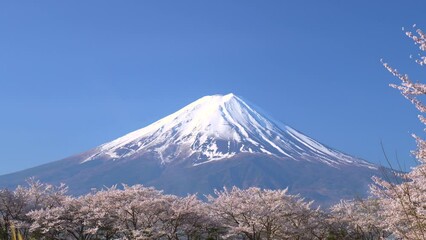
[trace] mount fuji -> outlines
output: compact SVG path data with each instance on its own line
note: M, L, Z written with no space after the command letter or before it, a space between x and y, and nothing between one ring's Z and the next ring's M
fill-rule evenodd
M167 193L182 195L192 193L207 194L218 188L236 186L243 188L254 186L276 189L289 187L291 193L299 193L306 198L315 200L320 204L328 205L342 198L351 198L359 196L365 196L373 175L381 175L383 169L366 161L341 152L322 144L294 129L270 118L235 94L220 95L206 96L190 104L178 111L148 126L135 131L83 153L61 160L11 174L0 176L0 187L14 187L33 176L42 181L56 184L63 182L69 186L71 193L76 195L86 193L94 189L121 183L130 184L140 183L162 189Z

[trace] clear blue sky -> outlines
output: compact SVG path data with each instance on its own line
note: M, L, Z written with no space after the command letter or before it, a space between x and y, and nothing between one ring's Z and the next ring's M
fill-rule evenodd
M397 82L380 64L381 58L417 79L426 81L425 71L410 60L408 55L417 53L417 49L400 29L415 24L426 29L425 0L399 1L372 0L350 1L228 1L112 1L0 1L0 174L12 172L63 158L89 149L146 125L177 110L204 95L233 92L255 103L275 118L334 148L376 163L384 162L380 140L393 160L397 151L400 160L409 166L414 164L409 152L416 148L410 133L422 133L423 126L418 122L416 110L395 90L387 86L392 82Z

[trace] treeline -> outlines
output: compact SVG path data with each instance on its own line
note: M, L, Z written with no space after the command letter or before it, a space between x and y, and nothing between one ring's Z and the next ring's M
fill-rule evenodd
M101 239L247 239L255 240L260 239L379 239L390 234L380 224L383 219L376 219L372 212L376 212L379 206L375 201L357 202L343 202L333 207L330 213L311 207L312 202L307 202L298 196L288 194L286 190L263 190L258 188L240 189L235 187L230 190L225 189L207 197L207 202L200 201L195 195L180 197L164 194L158 190L140 185L125 186L121 189L114 187L94 192L78 197L72 197L66 194L67 187L63 185L56 187L32 179L27 186L21 186L12 191L4 189L0 191L1 239L11 239L12 231L26 239L74 239L78 240Z

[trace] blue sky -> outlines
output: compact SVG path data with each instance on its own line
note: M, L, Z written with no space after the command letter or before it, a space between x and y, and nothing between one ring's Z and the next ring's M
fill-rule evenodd
M275 118L332 147L376 163L385 163L380 141L393 161L397 153L400 161L408 167L415 164L409 152L416 148L410 133L422 134L423 127L416 118L417 112L397 91L388 87L388 83L397 82L380 64L381 58L418 80L425 79L424 70L409 59L409 54L417 54L417 49L400 29L415 24L426 30L426 2L417 0L409 1L228 1L101 1L0 1L0 131L1 161L0 175L60 159L89 149L153 122L205 95L235 93L255 103Z

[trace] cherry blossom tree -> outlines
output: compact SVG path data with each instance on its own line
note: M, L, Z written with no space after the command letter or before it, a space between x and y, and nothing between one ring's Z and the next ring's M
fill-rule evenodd
M28 237L28 231L32 221L27 215L27 213L36 209L58 207L64 199L68 188L63 184L56 187L52 185L43 183L32 178L27 180L27 186L19 186L13 191L6 189L0 190L0 220L1 234L0 238L5 239L9 239L9 231L12 225L25 237Z
M405 239L426 239L426 141L418 136L413 135L417 142L417 149L413 154L419 162L419 165L415 167L407 174L401 173L397 174L403 181L399 183L392 182L387 179L378 178L374 178L375 183L371 188L372 192L379 200L383 208L382 214L383 220L387 225L387 230L394 233L394 236ZM395 84L390 85L399 90L403 96L413 103L416 108L420 111L419 120L426 125L426 119L423 114L426 113L426 107L422 102L422 98L426 93L426 84L415 82L406 74L401 73L387 63L383 62L384 67L392 74L401 81L399 85ZM426 63L426 58L424 54L426 50L426 34L420 29L415 29L415 32L407 31L406 35L413 40L420 50L418 58L414 61L423 67Z
M330 225L329 227L330 235L338 239L383 239L389 236L389 232L385 230L386 226L381 215L382 210L382 206L378 200L374 198L370 198L366 199L346 200L341 200L341 202L331 207L331 212L329 216L329 220Z
M170 240L185 239L206 239L212 235L209 230L216 228L217 224L211 217L208 212L207 205L196 198L196 195L190 195L184 198L174 197L168 199L171 200L166 213L161 220L161 227L165 237Z
M52 238L59 239L66 239L70 238L79 240L100 238L103 239L111 239L118 237L125 239L158 239L162 233L158 229L158 225L160 221L160 217L165 211L165 207L166 203L163 194L159 191L152 188L146 188L140 185L131 186L131 187L125 185L123 190L120 190L115 187L86 195L76 198L68 197L61 207L33 211L29 215L34 221L31 229L35 232L40 232Z
M234 187L230 190L224 188L224 191L215 191L215 196L208 196L213 214L224 224L228 231L227 237L240 237L252 240L265 239L322 239L324 234L321 229L321 223L317 220L320 213L319 209L311 209L312 202L306 202L297 195L291 195L287 194L287 189L283 190L264 190L254 187L244 190Z
M130 186L125 185L123 190L113 187L76 198L69 197L63 201L61 206L36 210L31 212L27 215L34 220L31 230L48 239L163 239L175 240L180 239L205 239L212 235L209 230L216 226L207 212L206 204L197 199L194 194L183 198L171 195L165 195L160 191L140 185Z

